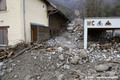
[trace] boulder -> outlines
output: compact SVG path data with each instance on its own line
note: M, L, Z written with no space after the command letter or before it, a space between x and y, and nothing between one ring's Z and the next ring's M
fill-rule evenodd
M70 66L69 65L65 65L63 66L65 70L71 69L70 68Z
M0 62L0 67L1 67L5 64L3 62Z
M111 77L115 76L116 72L112 71L110 71L106 73L110 76L108 77Z
M58 80L63 80L63 76L65 75L61 74L58 76Z
M59 47L57 48L58 52L62 52L64 49L61 47Z
M84 51L86 50L81 50L80 55L81 58L86 58L87 56L86 52Z
M25 79L23 80L31 80L32 76L33 75L26 75Z
M57 57L62 61L64 60L64 55L62 54Z
M78 56L76 56L72 58L71 63L73 64L77 64L79 61L80 57Z
M110 67L104 64L101 64L96 66L95 65L96 71L104 72L102 71L107 71L109 68Z

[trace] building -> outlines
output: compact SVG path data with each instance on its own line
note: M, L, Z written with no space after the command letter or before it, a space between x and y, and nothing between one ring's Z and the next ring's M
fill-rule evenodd
M67 27L66 27L68 23L70 20L70 19L63 14L57 7L58 6L55 6L52 2L51 4L50 0L44 0L46 1L48 6L47 5L48 9L49 21L50 32L50 36L55 36L61 32L63 32L67 30Z
M14 45L20 42L21 41L31 42L32 41L37 41L41 39L48 39L53 32L57 30L55 28L53 29L50 28L49 25L51 26L53 25L51 15L49 10L48 7L52 6L48 1L44 0L0 0L0 46L10 45ZM64 15L59 12L62 16ZM56 21L54 22L58 22L58 23L60 22ZM53 27L57 27L59 26L55 26ZM56 34L55 32L54 34ZM62 24L61 25L62 27Z

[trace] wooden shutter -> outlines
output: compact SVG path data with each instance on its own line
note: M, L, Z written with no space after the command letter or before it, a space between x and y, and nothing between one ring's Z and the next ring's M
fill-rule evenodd
M7 10L6 4L6 0L0 0L0 11L4 11Z
M0 28L0 44L5 45L9 44L8 43L8 35L7 28Z
M1 28L0 30L0 44L4 44L3 37L3 33Z

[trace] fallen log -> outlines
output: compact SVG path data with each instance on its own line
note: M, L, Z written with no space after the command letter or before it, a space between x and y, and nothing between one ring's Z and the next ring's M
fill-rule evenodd
M8 56L6 55L1 57L0 56L0 60L6 58Z
M8 55L7 57L10 58L14 53L14 51L11 51Z
M33 45L27 46L29 45L23 42L19 43L13 46L9 47L9 49L1 49L0 47L0 59L9 58L11 57L11 55L13 59L14 58L20 55L26 51L29 50L39 49L39 48L43 47L43 43L42 45L41 42L37 42L32 44ZM12 55L13 55L14 56L12 56Z
M31 46L30 46L24 49L17 53L18 52L14 52L15 55L12 57L15 58L23 53L28 50L29 50L35 46L33 45Z

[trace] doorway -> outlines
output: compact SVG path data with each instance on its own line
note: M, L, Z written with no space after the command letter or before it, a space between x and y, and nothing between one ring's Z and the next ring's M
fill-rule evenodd
M37 40L37 26L31 25L31 40L32 42L36 42Z

